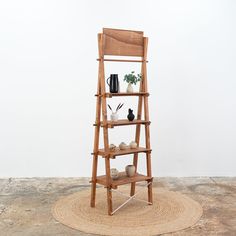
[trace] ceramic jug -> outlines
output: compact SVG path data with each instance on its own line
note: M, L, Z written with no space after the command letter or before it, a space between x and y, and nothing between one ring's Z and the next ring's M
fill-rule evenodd
M119 91L119 83L118 74L111 74L109 78L107 80L107 84L109 85L109 89L110 93L118 93ZM109 79L109 83L108 81Z

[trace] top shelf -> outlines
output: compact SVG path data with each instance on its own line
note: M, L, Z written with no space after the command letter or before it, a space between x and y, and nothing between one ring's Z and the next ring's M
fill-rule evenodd
M124 59L107 59L103 58L105 59L98 58L97 61L101 61L101 60L105 61L116 62L136 62L143 63L144 62L148 63L148 61L146 60L138 60Z
M134 92L130 93L124 92L120 92L118 93L105 93L104 96L110 98L114 96L149 96L149 93L145 92ZM94 96L98 96L102 97L104 95L102 94L97 94Z

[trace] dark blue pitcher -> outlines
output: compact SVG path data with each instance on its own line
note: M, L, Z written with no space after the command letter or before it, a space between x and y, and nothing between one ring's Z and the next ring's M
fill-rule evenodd
M109 78L107 80L107 84L109 85L109 89L110 93L118 93L119 91L119 85L118 74L111 74ZM109 79L109 83L108 81Z

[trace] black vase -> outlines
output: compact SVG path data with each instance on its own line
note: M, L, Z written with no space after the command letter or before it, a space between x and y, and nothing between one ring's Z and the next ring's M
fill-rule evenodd
M118 74L111 74L109 78L107 79L107 83L109 86L110 93L118 93L119 91L119 83Z
M134 113L133 115L133 111L134 110L130 109L129 108L127 117L129 121L133 121L135 117Z

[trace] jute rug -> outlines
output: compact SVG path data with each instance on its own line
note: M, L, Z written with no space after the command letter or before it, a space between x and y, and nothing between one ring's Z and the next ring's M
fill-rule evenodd
M83 190L58 200L53 207L52 211L54 218L63 224L70 227L87 233L117 236L139 236L156 235L180 230L194 225L200 218L202 214L202 208L199 203L184 195L176 192L168 191L162 188L153 188L153 193L154 205L148 205L143 202L132 200L112 216L107 216L107 209L106 190L103 188L98 188L96 198L96 208L90 208L90 189ZM123 203L127 198L116 193L113 193L113 209L114 209ZM136 197L140 199L147 200L147 188L142 187L138 187L137 190L144 189ZM119 190L129 193L129 189L126 185L125 187L120 187Z

